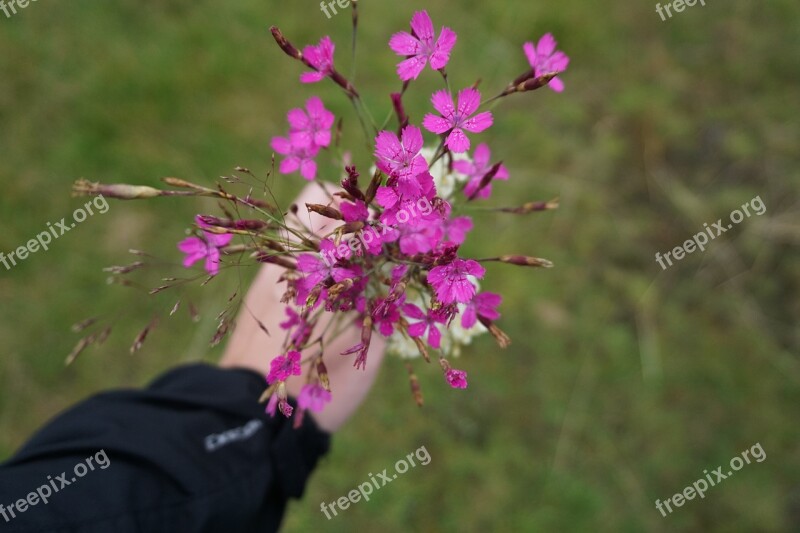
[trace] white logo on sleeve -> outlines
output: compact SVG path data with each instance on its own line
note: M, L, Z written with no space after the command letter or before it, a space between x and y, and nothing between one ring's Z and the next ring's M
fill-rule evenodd
M208 435L205 439L205 448L209 453L217 450L227 445L232 443L249 439L263 426L263 422L257 419L253 419L243 426L226 431L222 433Z

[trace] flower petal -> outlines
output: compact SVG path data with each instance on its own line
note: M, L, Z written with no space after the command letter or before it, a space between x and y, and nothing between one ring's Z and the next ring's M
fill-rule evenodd
M455 128L449 135L446 141L446 146L454 153L462 153L468 151L470 147L470 139L464 134L463 130L459 128Z
M536 50L537 55L541 58L549 57L555 50L557 45L556 41L551 33L547 33L540 39L537 45Z
M322 147L326 147L330 145L332 139L332 135L330 130L322 130L315 133L312 140L312 144L316 146Z
M483 143L476 147L473 155L473 159L475 163L478 168L485 169L489 168L489 164L491 159L491 152L487 144Z
M280 173L285 174L291 174L297 171L300 167L300 159L295 156L289 156L281 162L279 169Z
M493 125L493 116L491 112L482 112L463 122L462 127L466 130L473 133L478 133L484 131Z
M434 42L435 32L431 18L426 11L420 11L415 13L412 17L410 25L418 39L429 46L432 46Z
M300 173L302 177L309 181L313 181L316 177L317 169L317 165L315 161L311 159L304 159L300 164Z
M305 72L300 75L300 81L307 84L310 83L315 83L322 80L327 76L323 73L319 72Z
M402 144L406 151L412 154L417 154L422 149L424 142L423 136L421 131L417 126L409 125L402 130Z
M531 42L526 42L523 46L523 50L527 58L531 68L535 68L537 64L537 60L538 58L534 44Z
M458 97L458 116L463 118L471 116L477 110L480 105L481 97L481 93L477 89L471 88L467 88L460 91Z
M390 187L382 186L378 188L375 199L378 204L383 208L388 209L392 207L397 204L400 199L396 192Z
M570 59L565 53L558 51L551 57L549 62L550 70L554 72L562 72L567 69Z
M295 108L290 110L287 114L287 120L291 128L295 130L302 130L307 129L310 125L309 117L305 111L299 108Z
M424 322L419 322L409 325L407 330L410 337L414 338L422 336L425 332L427 328L427 324Z
M397 54L403 56L414 56L420 53L421 49L420 42L407 32L400 32L394 34L391 38L389 44L390 48Z
M205 237L207 242L212 246L216 248L226 247L233 239L234 235L230 234L217 234L209 232L204 232Z
M402 311L407 317L419 320L422 320L426 318L426 314L417 306L409 303L402 306Z
M450 94L447 90L441 89L443 90L436 91L432 96L431 101L435 109L445 118L452 122L455 115L455 107L452 96Z
M292 144L290 139L282 137L274 137L271 142L271 146L274 151L279 154L284 155L290 154L292 151Z
M476 324L477 320L477 314L476 310L474 306L470 305L463 311L461 322L461 326L465 329L470 329Z
M457 34L447 27L443 27L440 37L437 41L433 52L430 57L431 67L435 70L439 70L445 67L449 61L451 51L456 43L457 39Z
M427 114L423 121L423 126L429 131L438 134L442 134L450 130L453 126L452 122L442 117L431 114Z
M423 55L418 55L409 58L401 62L397 66L397 74L402 81L407 81L413 79L417 79L427 63L427 57Z
M190 237L178 243L178 247L180 251L186 254L194 254L201 253L205 254L207 246L204 241L197 237Z
M211 276L215 276L219 273L220 255L218 249L212 247L208 249L208 254L206 258L205 269Z
M308 116L313 120L318 120L327 112L322 101L319 97L313 96L307 100L306 104L306 108L308 112Z
M441 333L438 328L435 324L430 324L428 338L428 342L431 347L435 349L439 349L441 345Z
M558 77L554 77L549 83L548 85L554 92L560 93L564 91L565 86L562 80Z
M309 130L302 130L298 131L291 131L289 134L289 138L291 143L293 147L300 148L306 148L311 146L314 142L314 138Z

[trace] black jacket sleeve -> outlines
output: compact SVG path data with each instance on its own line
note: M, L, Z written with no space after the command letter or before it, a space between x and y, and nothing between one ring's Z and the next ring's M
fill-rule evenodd
M330 438L307 415L300 429L292 429L292 420L266 415L258 400L266 385L263 377L249 370L224 370L206 365L191 365L168 372L144 390L110 392L95 396L62 414L37 433L14 457L0 467L0 532L125 533L266 532L278 530L288 498L299 498L314 467L329 448Z

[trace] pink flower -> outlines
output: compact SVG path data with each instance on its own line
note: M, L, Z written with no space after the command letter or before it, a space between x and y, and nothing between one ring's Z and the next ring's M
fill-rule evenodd
M286 355L279 356L271 361L270 371L267 377L268 384L272 384L278 381L283 381L292 375L301 375L301 367L300 362L301 356L300 352L294 351L289 351Z
M400 307L403 303L405 299L405 295L401 295L399 298L393 301L388 299L380 299L376 300L376 307L372 314L374 322L379 332L386 337L391 336L394 331L394 324L399 321L401 317L400 312Z
M466 389L468 385L467 380L467 373L464 371L453 369L451 369L446 372L446 378L451 387L461 389Z
M369 211L364 202L360 200L356 200L355 203L352 203L344 201L339 205L345 222L354 222L359 221L366 222L369 217Z
M431 19L426 10L414 13L410 22L413 34L405 32L395 33L388 44L392 50L399 55L408 57L397 65L397 72L402 82L417 78L429 61L433 70L443 70L449 61L450 53L456 42L458 36L450 28L442 27L439 39L435 41L435 30Z
M430 202L436 196L436 191L433 176L427 172L417 176L416 179L420 187L420 194L411 194L407 191L403 191L392 187L384 186L379 187L375 199L376 203L385 209L380 218L383 223L391 226L401 223L397 215L404 210L410 221L410 213L419 212L417 205L423 196ZM434 216L432 212L429 216Z
M471 218L467 216L463 216L447 220L443 224L443 228L445 232L445 237L448 242L458 245L462 244L466 239L467 233L473 229L473 223Z
M219 249L223 248L229 244L234 236L230 234L219 234L203 231L203 238L195 237L189 237L178 244L178 249L186 255L183 263L184 267L189 268L195 263L201 259L205 259L205 269L212 277L219 273L220 255ZM209 226L204 222L199 214L196 218L197 224L202 228L209 228Z
M356 273L351 269L334 266L341 260L345 260L350 258L352 251L347 245L336 247L335 243L329 239L323 239L320 243L320 254L303 253L297 257L297 270L305 274L305 278L311 288L331 277L337 283L349 278L356 278Z
M491 162L491 152L489 148L486 144L480 144L475 150L473 157L473 162L462 160L454 162L453 168L458 172L467 176L469 180L464 191L465 195L469 198L477 191L483 178L491 171L493 166ZM507 180L509 176L507 168L502 164L492 180ZM488 198L491 194L492 185L490 183L479 191L476 197L484 199Z
M271 397L265 410L271 417L275 417L279 409L283 415L288 418L292 415L294 408L284 399L280 398L279 394L275 393Z
M299 409L310 410L313 412L321 412L324 408L332 399L332 394L318 383L303 386L297 400Z
M485 269L476 261L457 258L449 264L432 268L427 277L427 281L434 288L438 300L444 304L459 303L468 303L474 298L476 287L467 279L470 275L480 279L485 275Z
M305 110L299 108L290 110L287 115L290 128L289 138L292 146L299 148L326 147L330 145L331 139L331 129L335 120L334 114L325 108L322 101L317 97L312 97L307 101Z
M288 306L284 309L288 318L287 320L279 324L279 327L290 332L290 340L294 346L302 346L308 339L312 332L313 328L304 318L294 311L291 307Z
M398 230L400 234L399 243L400 249L403 254L410 256L427 253L433 250L441 240L444 235L443 225L420 219L413 219L410 223L399 225Z
M408 334L413 338L424 336L427 330L428 334L428 344L437 350L441 345L441 333L438 328L437 324L442 324L444 321L440 315L434 311L429 311L427 314L414 304L405 304L402 309L404 314L410 318L415 319L420 321L408 326Z
M315 46L310 45L305 47L302 53L305 58L315 71L302 73L300 77L301 83L314 83L320 81L334 72L333 65L333 58L335 46L330 37L326 36L320 40L319 45Z
M467 329L472 328L476 323L479 316L489 320L496 320L500 318L500 314L497 310L502 301L502 297L494 293L485 292L476 295L468 304L462 315L461 326Z
M446 146L454 153L466 152L470 147L470 142L463 130L475 133L481 132L493 125L493 117L491 112L483 112L473 116L480 106L481 94L477 89L467 88L459 92L457 109L454 104L453 99L447 90L441 90L434 93L431 100L434 107L442 116L427 114L424 119L423 124L427 130L437 134L443 134L450 131L446 141Z
M266 407L265 412L272 417L276 416L277 407L279 402L279 398L277 393L272 394L268 403Z
M409 125L404 128L400 140L395 133L388 131L381 131L375 139L376 147L375 153L377 167L383 172L393 178L397 179L397 187L402 193L414 196L420 194L421 188L416 176L428 172L427 160L419 154L424 142L421 130L417 126Z
M538 42L536 46L531 42L527 42L522 46L530 65L536 76L552 73L559 73L565 71L570 61L569 57L561 51L556 51L557 44L552 34L546 33ZM560 93L564 90L564 82L558 77L554 77L549 83L549 87L553 90Z
M319 147L313 145L305 147L294 145L291 140L283 137L275 137L272 141L271 146L276 153L286 156L280 164L279 171L283 174L290 174L299 170L302 177L309 181L315 180L317 170L317 165L314 159L319 152Z
M281 412L286 418L291 418L294 408L290 405L288 401L284 400L279 400L278 406Z

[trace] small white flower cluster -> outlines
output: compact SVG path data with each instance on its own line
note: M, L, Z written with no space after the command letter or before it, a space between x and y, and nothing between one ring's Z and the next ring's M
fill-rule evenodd
M479 321L470 330L461 326L461 316L465 307L459 304L459 314L454 319L449 328L441 328L442 334L441 350L444 354L456 357L460 355L462 347L470 344L473 338L488 331ZM457 184L467 181L468 177L456 171L449 171L447 158L442 158L428 169L434 179L438 196L445 199L450 198L455 191ZM404 358L414 358L422 356L414 340L396 330L389 339L388 352ZM420 153L429 163L435 154L436 149L432 147L424 147ZM425 309L424 302L418 297L407 301ZM466 153L456 155L457 160L465 160L471 163L472 159ZM473 278L473 282L479 290L478 280Z
M489 332L479 321L468 330L461 325L461 317L466 306L459 304L459 312L448 329L440 325L442 334L441 351L448 356L459 356L463 346L469 345L474 337ZM434 180L438 196L444 199L451 198L458 184L466 182L469 177L454 170L450 172L447 158L442 158L428 169ZM388 339L388 352L403 358L414 358L422 356L414 340L396 330ZM435 147L424 147L419 153L429 162L433 159L436 151ZM422 309L426 308L426 303L418 296L408 299L406 303L411 303ZM472 159L467 153L454 155L454 160L459 161L463 160L472 163ZM470 278L479 292L480 287L477 278ZM370 172L374 173L376 169L373 167Z
M469 177L456 171L450 172L448 168L448 159L443 157L429 168L429 173L433 176L438 196L444 199L449 199L455 191L457 184L466 182ZM426 160L430 162L435 154L436 149L431 147L425 147L419 152ZM473 163L471 158L467 153L454 155L454 161L467 161Z
M439 329L442 333L441 350L444 355L456 357L460 356L462 347L471 344L473 338L488 332L487 328L478 321L474 326L468 329L461 326L461 319L466 305L460 304L458 314L448 329L440 324ZM411 338L396 330L389 338L387 351L402 358L415 358L421 356L416 344ZM415 305L425 310L425 302L417 296L406 301ZM471 281L479 289L477 278L471 277Z

